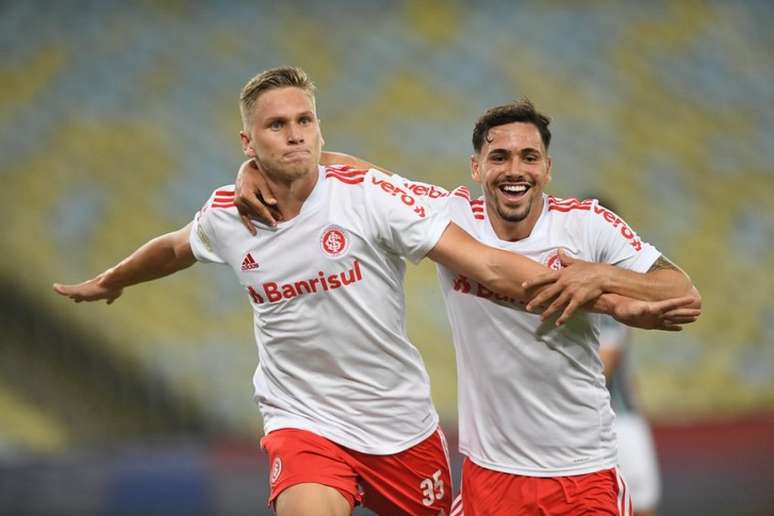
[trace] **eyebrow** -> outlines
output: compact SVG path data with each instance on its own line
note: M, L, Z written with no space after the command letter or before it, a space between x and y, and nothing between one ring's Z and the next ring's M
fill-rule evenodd
M541 150L533 147L526 147L515 151L516 154L535 153L541 154ZM490 149L487 153L487 155L498 153L506 153L511 154L515 152L510 149L499 147Z
M309 116L315 118L314 112L310 110L302 112L293 115L288 116L286 115L279 115L267 118L266 121L285 120L305 116Z

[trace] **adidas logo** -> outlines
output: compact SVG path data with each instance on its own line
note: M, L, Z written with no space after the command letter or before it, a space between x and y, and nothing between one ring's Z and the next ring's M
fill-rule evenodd
M241 264L241 271L245 271L257 269L259 265L253 258L249 252L243 260Z

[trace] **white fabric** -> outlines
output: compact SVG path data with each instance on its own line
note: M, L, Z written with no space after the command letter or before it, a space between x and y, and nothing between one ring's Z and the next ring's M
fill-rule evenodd
M616 415L616 432L619 446L618 457L620 470L628 485L635 511L642 511L655 509L659 503L661 489L659 471L653 440L647 423L642 417L633 413Z
M449 222L446 212L426 209L425 203L380 171L353 171L346 167L322 168L316 186L297 217L272 228L262 226L254 238L242 226L236 209L223 202L224 194L216 193L195 219L190 243L198 260L229 264L247 290L253 309L259 363L254 376L255 398L263 415L265 432L283 428L305 429L363 453L394 454L422 441L435 430L439 419L431 401L429 382L422 359L406 335L403 284L406 257L417 262L436 244ZM233 191L233 185L217 191Z
M614 418L598 353L599 315L579 312L561 328L554 327L555 317L542 324L538 315L526 312L520 303L494 294L472 280L439 266L439 275L457 354L460 451L478 465L493 470L528 476L562 476L588 473L616 466L616 443L613 425ZM461 187L447 195L436 196L434 204L446 206L452 221L484 244L518 253L544 264L557 266L556 250L587 261L611 263L637 272L645 272L661 254L653 247L641 241L622 220L593 201L563 200L545 196L541 215L529 237L516 242L501 241L496 235L486 215L483 198L471 200L466 188Z
M513 474L537 476L560 476L582 474L612 467L616 464L616 445L613 424L614 418L598 352L598 316L580 312L560 328L554 326L555 317L542 324L538 315L526 312L519 303L494 299L486 289L443 268L438 269L457 351L459 391L460 450L480 466ZM595 203L565 203L545 196L541 215L529 237L516 242L503 241L497 238L484 210L474 211L469 201L458 195L451 195L448 204L452 220L485 244L519 253L543 264L557 264L556 255L558 249L583 260L609 263L644 273L660 255L656 249L642 242L626 226Z

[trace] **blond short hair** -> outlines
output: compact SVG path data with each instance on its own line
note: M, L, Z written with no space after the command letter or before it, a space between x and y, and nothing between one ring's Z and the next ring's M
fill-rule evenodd
M244 128L249 129L249 117L254 106L261 94L274 89L289 87L294 87L302 89L307 93L314 104L315 85L301 68L290 66L284 66L266 70L249 80L242 89L240 96L240 111Z

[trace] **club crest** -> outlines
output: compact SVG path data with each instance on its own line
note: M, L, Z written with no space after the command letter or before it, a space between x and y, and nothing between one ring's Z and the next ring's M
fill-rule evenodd
M343 228L334 225L330 225L323 230L320 240L321 248L322 252L327 256L333 258L337 258L346 254L349 249L350 241L349 236Z

